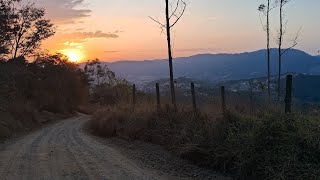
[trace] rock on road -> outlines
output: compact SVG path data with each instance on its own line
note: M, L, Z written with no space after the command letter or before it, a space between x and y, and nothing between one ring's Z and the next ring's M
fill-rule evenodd
M41 179L45 180L56 179L142 179L177 179L177 177L173 177L168 174L159 171L137 166L134 160L130 159L123 155L115 149L100 142L93 137L86 134L83 130L83 124L89 120L90 116L79 115L79 116L58 122L28 135L14 142L10 142L0 146L0 180L21 179Z

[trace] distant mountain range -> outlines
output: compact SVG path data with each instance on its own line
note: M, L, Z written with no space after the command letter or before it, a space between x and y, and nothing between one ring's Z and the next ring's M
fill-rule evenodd
M204 81L213 84L232 80L249 79L262 77L266 77L267 71L266 50L258 50L258 51L235 54L201 54L188 57L181 57L174 59L174 74L176 78L180 77L184 77L200 81ZM160 60L130 61L125 61L109 63L105 63L119 76L125 78L131 82L141 85L157 80L168 78L169 75L168 60ZM282 72L283 74L292 73L314 75L320 75L320 57L311 55L299 50L293 49L288 51L283 55ZM271 49L271 64L272 74L276 75L278 64L278 60L277 49Z

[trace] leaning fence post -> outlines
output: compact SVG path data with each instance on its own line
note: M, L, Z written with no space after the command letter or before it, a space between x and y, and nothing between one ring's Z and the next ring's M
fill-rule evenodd
M292 102L292 86L293 76L291 75L287 75L286 80L286 89L285 104L285 113L291 113L292 109L291 110Z
M161 107L160 100L160 90L159 83L156 83L156 89L157 103L157 110L159 111Z
M195 86L193 82L191 84L191 88L192 100L193 108L196 112L197 108L196 102L195 91Z
M226 108L225 93L225 86L222 86L221 89L221 103L223 116L227 115L226 114Z
M133 84L132 91L132 98L133 112L135 110L136 98L136 86L137 85Z

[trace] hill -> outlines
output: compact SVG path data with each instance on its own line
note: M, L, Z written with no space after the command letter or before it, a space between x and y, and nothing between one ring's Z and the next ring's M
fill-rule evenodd
M266 50L258 50L258 51L235 54L201 54L188 57L182 57L174 59L174 69L175 77L183 77L214 83L225 81L255 78L266 76ZM167 60L147 60L143 61L126 61L107 63L112 70L122 77L128 79L128 80L137 84L145 84L152 81L160 79L168 78L168 64ZM293 73L315 75L320 75L320 58L316 56L312 56L300 50L292 49L287 52L283 57L283 73ZM271 62L272 74L275 76L278 68L277 49L271 49Z

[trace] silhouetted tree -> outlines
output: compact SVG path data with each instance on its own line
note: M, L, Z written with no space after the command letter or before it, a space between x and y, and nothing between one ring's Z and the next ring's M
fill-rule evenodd
M5 102L0 104L6 106L1 108L6 108L12 104L23 103L30 103L38 110L44 110L54 112L70 112L76 109L77 106L87 102L88 96L88 79L83 70L80 69L77 64L72 63L64 56L60 54L50 55L47 54L38 56L36 60L31 63L27 61L22 57L0 62L0 92L1 96L0 100Z
M44 18L45 10L40 8L36 8L33 3L22 4L22 1L18 0L0 0L1 10L1 25L1 48L2 52L7 54L11 53L12 59L21 56L26 56L30 55L36 51L40 46L42 41L54 35L54 28L52 23L48 20Z
M273 6L272 0L267 0L267 2L266 4L262 4L258 7L258 11L261 12L266 19L265 25L261 20L263 28L263 29L266 33L267 37L266 39L267 43L267 67L268 83L267 81L268 87L268 93L269 99L271 95L270 82L271 75L270 58L270 14L271 10L275 8L277 6L275 5Z
M37 103L40 109L49 110L53 112L62 112L67 111L69 112L77 108L78 105L82 104L87 102L88 94L88 79L83 78L85 77L84 72L80 69L78 65L73 63L68 60L68 58L61 54L56 54L54 55L42 55L38 57L34 62L29 64L28 68L32 73L35 78L32 79L30 84L32 84L31 88L28 88L31 93L33 101Z
M277 5L278 3L279 9L279 19L280 25L279 25L278 44L278 75L277 88L278 100L280 100L281 82L282 63L282 56L289 50L293 48L297 45L297 42L300 30L298 32L296 35L295 39L293 41L292 45L284 50L282 49L284 34L285 36L285 32L284 28L287 23L283 23L284 19L284 6L288 3L292 1L290 0L276 0Z
M92 103L98 103L102 105L110 105L118 103L123 101L128 102L131 96L131 86L129 82L124 79L117 78L114 72L109 69L107 65L103 65L98 59L93 59L95 60L88 61L84 67L84 71L87 75L89 77L89 81L91 81L91 95L90 95Z
M183 15L185 11L186 7L186 2L183 0L176 0L176 3L174 8L170 9L171 6L172 8L172 4L169 3L169 0L165 0L166 8L165 12L166 16L166 23L164 24L157 20L151 17L150 18L154 21L159 24L162 30L163 33L165 27L166 31L167 39L168 53L169 61L170 77L170 81L171 95L172 103L176 108L176 99L174 82L173 65L172 49L171 40L171 29L176 25ZM170 21L173 20L173 22Z
M107 65L103 65L100 61L99 59L95 59L91 61L89 61L87 62L84 68L85 73L90 77L93 78L94 85L100 86L101 85L106 83L111 84L115 83L116 80L115 73L109 69Z
M9 49L8 50L8 46L9 46L12 33L12 28L11 23L12 23L14 18L12 15L12 10L11 8L13 3L18 2L18 0L17 1L13 0L0 0L0 58L4 58L3 56L7 54Z

